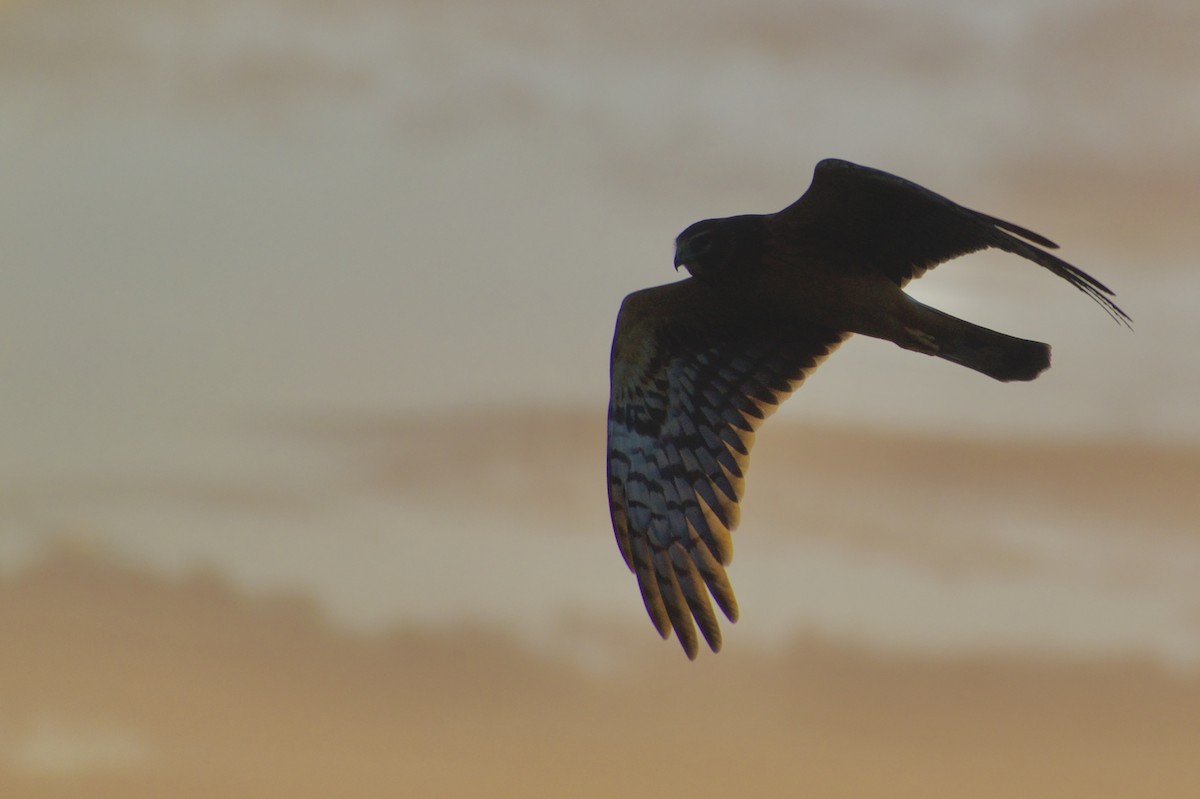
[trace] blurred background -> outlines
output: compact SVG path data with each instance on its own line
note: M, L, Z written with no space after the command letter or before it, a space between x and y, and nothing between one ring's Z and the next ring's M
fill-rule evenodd
M1200 327L1196 221L1200 218L1200 7L1191 1L831 2L368 0L12 0L0 3L0 787L7 797L413 796L716 796L738 791L865 797L1200 795ZM655 635L613 542L605 506L603 454L608 352L617 306L628 291L672 280L673 237L697 218L779 210L805 190L817 160L833 155L884 169L1058 240L1064 257L1114 288L1136 331L1124 330L1069 286L1017 258L981 253L932 272L910 291L955 316L1054 346L1054 368L1034 383L1009 385L869 339L849 341L765 428L757 446L732 570L743 620L725 628L726 652L692 662Z

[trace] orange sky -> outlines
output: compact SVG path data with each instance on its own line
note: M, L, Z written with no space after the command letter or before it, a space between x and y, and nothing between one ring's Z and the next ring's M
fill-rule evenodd
M87 538L162 571L215 562L251 587L303 586L345 618L379 625L412 607L420 593L375 593L407 546L440 565L497 521L494 490L436 504L396 504L406 482L393 480L379 495L341 497L339 461L295 433L295 419L421 419L453 409L582 409L548 435L583 436L569 453L584 513L566 521L607 553L594 422L606 399L606 361L615 309L625 292L677 278L669 263L673 236L694 218L779 208L803 191L816 159L835 154L894 171L1060 241L1063 255L1112 285L1136 322L1132 334L1029 263L988 253L939 269L912 287L921 299L988 326L1053 344L1054 368L1031 385L1004 385L873 340L853 340L824 366L773 422L1038 442L1097 440L1120 448L1196 442L1200 426L1191 236L1200 107L1190 102L1200 63L1186 36L1197 14L1190 4L918 4L897 10L865 4L698 3L530 4L500 14L488 3L380 4L365 0L328 8L284 0L245 4L120 2L80 8L46 0L5 9L0 34L0 87L10 99L0 131L6 266L0 277L2 402L0 561L14 569L58 537ZM983 531L1013 543L1044 529L1091 553L1096 519L1060 511L1011 519L995 508ZM481 560L450 582L444 618L538 615L536 594L494 615L478 597L505 585ZM447 481L489 448L479 437L508 416L486 416L398 458L418 470L449 458ZM609 602L610 574L600 568L568 596L593 608ZM377 564L345 556L329 529L353 528ZM750 486L766 518L780 518L790 492ZM543 465L524 461L482 479L546 480ZM1134 507L1154 508L1160 482L1135 473ZM575 545L529 533L527 551L577 553ZM1175 629L1153 602L1126 624ZM882 535L919 536L933 499L913 503L913 529ZM839 570L840 555L809 548L792 556ZM903 569L884 579L937 605ZM1194 512L1182 489L1165 502L1177 516ZM440 572L413 566L411 586ZM963 472L997 456L985 448ZM775 480L805 467L788 462Z
M653 638L593 627L594 638L625 654L619 665L596 672L518 646L478 626L358 637L329 627L302 600L251 598L211 575L173 581L149 577L100 558L62 554L16 580L0 582L0 631L11 648L0 662L0 792L21 799L47 797L324 797L333 793L441 796L595 797L673 793L709 798L748 792L864 797L1057 796L1191 798L1200 786L1194 751L1200 743L1200 682L1135 659L894 657L810 637L775 651L733 650L691 664Z
M494 2L36 0L0 6L0 241L0 626L5 630L0 686L0 795L115 796L326 795L359 779L366 793L584 795L679 789L701 797L745 788L863 796L1196 795L1195 672L1198 657L1200 370L1195 256L1200 6L1192 2L872 2ZM921 300L982 325L1053 344L1053 369L1032 384L1008 385L871 340L852 340L827 362L759 436L731 573L743 610L722 654L688 664L675 643L657 641L611 538L603 500L603 422L611 325L625 293L678 278L669 258L675 234L695 219L782 208L806 188L815 161L830 155L886 169L1059 241L1062 255L1113 287L1136 330L1123 330L1074 290L1015 257L983 254L940 268L911 287ZM667 740L691 747L686 767L664 767L659 750Z

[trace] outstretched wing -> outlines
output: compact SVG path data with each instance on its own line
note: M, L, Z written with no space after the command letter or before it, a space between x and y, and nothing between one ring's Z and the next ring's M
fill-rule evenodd
M807 249L817 247L822 255L851 266L877 269L901 286L938 264L964 254L991 247L1007 251L1037 263L1067 281L1096 301L1116 320L1128 325L1130 319L1110 298L1112 291L1089 275L1041 248L1057 249L1052 241L1021 227L966 208L912 182L878 170L835 159L826 159L817 164L810 188L800 199L773 217L785 228L790 228Z
M729 532L736 527L750 448L759 425L848 334L797 323L781 324L731 311L714 288L694 278L630 294L621 305L613 344L608 429L608 484L611 519L618 544L628 567L635 573L649 616L664 639L672 628L690 659L698 650L694 619L711 649L720 650L721 636L709 593L730 620L737 621L737 604L724 568L733 558Z

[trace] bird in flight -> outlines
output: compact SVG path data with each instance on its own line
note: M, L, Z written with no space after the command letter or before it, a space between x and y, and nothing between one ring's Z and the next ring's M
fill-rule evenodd
M1035 232L966 208L901 177L830 158L817 164L810 188L799 200L777 213L704 220L687 227L676 240L675 267L685 266L691 277L627 295L618 314L611 356L607 456L609 511L620 552L636 578L650 619L664 639L673 631L690 659L698 654L696 627L714 653L721 648L721 631L709 596L731 622L739 611L725 568L733 558L730 531L737 526L749 455L757 428L835 348L854 333L891 341L902 348L952 361L1000 381L1031 381L1050 365L1050 346L985 329L918 302L901 290L908 281L951 258L992 247L1037 263L1091 297L1114 319L1128 326L1130 319L1112 300L1108 287L1047 251L1058 246Z

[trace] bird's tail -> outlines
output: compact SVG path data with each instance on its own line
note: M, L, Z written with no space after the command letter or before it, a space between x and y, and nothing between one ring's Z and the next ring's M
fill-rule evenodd
M1050 365L1050 347L1046 344L1014 337L972 324L927 306L923 306L921 330L910 330L913 339L900 345L965 366L1002 382L1033 380Z

